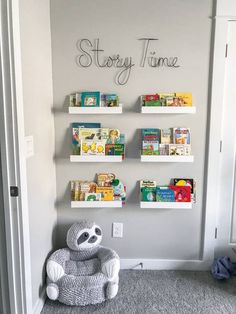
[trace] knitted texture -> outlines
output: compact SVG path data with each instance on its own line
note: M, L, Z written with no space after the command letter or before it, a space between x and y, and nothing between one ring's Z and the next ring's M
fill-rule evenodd
M63 267L65 273L63 276L57 277L57 281L53 282L52 277L47 279L48 288L52 283L57 286L59 291L58 300L63 303L69 305L83 305L100 303L110 298L114 297L114 291L118 290L119 257L116 252L108 248L103 247L98 244L101 242L101 233L96 233L97 226L93 223L86 220L82 220L71 226L67 233L67 244L69 248L64 248L56 251L50 256L49 261L56 262L50 267L56 271L58 267L55 263L57 263ZM96 238L96 242L89 242L89 240ZM86 234L87 239L83 239L84 231ZM82 246L80 243L80 237L82 237ZM110 288L116 285L116 289Z

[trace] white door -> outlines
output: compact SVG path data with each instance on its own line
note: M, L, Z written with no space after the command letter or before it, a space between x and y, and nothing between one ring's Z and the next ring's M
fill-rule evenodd
M225 77L224 92L223 114L222 119L222 135L221 158L221 170L219 192L219 209L217 217L216 243L215 252L215 257L227 255L236 260L236 254L233 250L234 246L236 249L236 21L228 21L228 33L225 66Z

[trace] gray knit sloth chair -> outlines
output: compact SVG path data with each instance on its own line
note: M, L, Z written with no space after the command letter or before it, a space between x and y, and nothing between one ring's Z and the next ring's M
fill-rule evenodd
M101 228L94 223L85 220L81 220L71 226L67 233L67 242L68 248L59 249L51 255L47 262L46 268L47 274L47 296L52 300L56 300L68 305L84 305L101 303L107 299L111 299L115 297L118 291L120 263L119 256L112 250L99 245L102 239L102 235Z

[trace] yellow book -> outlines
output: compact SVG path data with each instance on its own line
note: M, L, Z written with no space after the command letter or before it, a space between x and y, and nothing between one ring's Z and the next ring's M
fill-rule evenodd
M192 93L176 93L176 97L178 98L178 102L180 106L192 106Z
M96 193L101 193L101 200L104 201L113 201L114 199L114 192L112 188L110 187L97 187L96 189Z

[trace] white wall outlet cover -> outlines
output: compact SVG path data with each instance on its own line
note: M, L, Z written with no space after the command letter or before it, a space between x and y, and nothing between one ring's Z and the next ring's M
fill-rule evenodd
M117 237L122 238L123 236L123 223L114 222L112 226L112 235L113 237Z
M28 136L25 136L25 157L28 158L34 156L34 139L32 135Z

